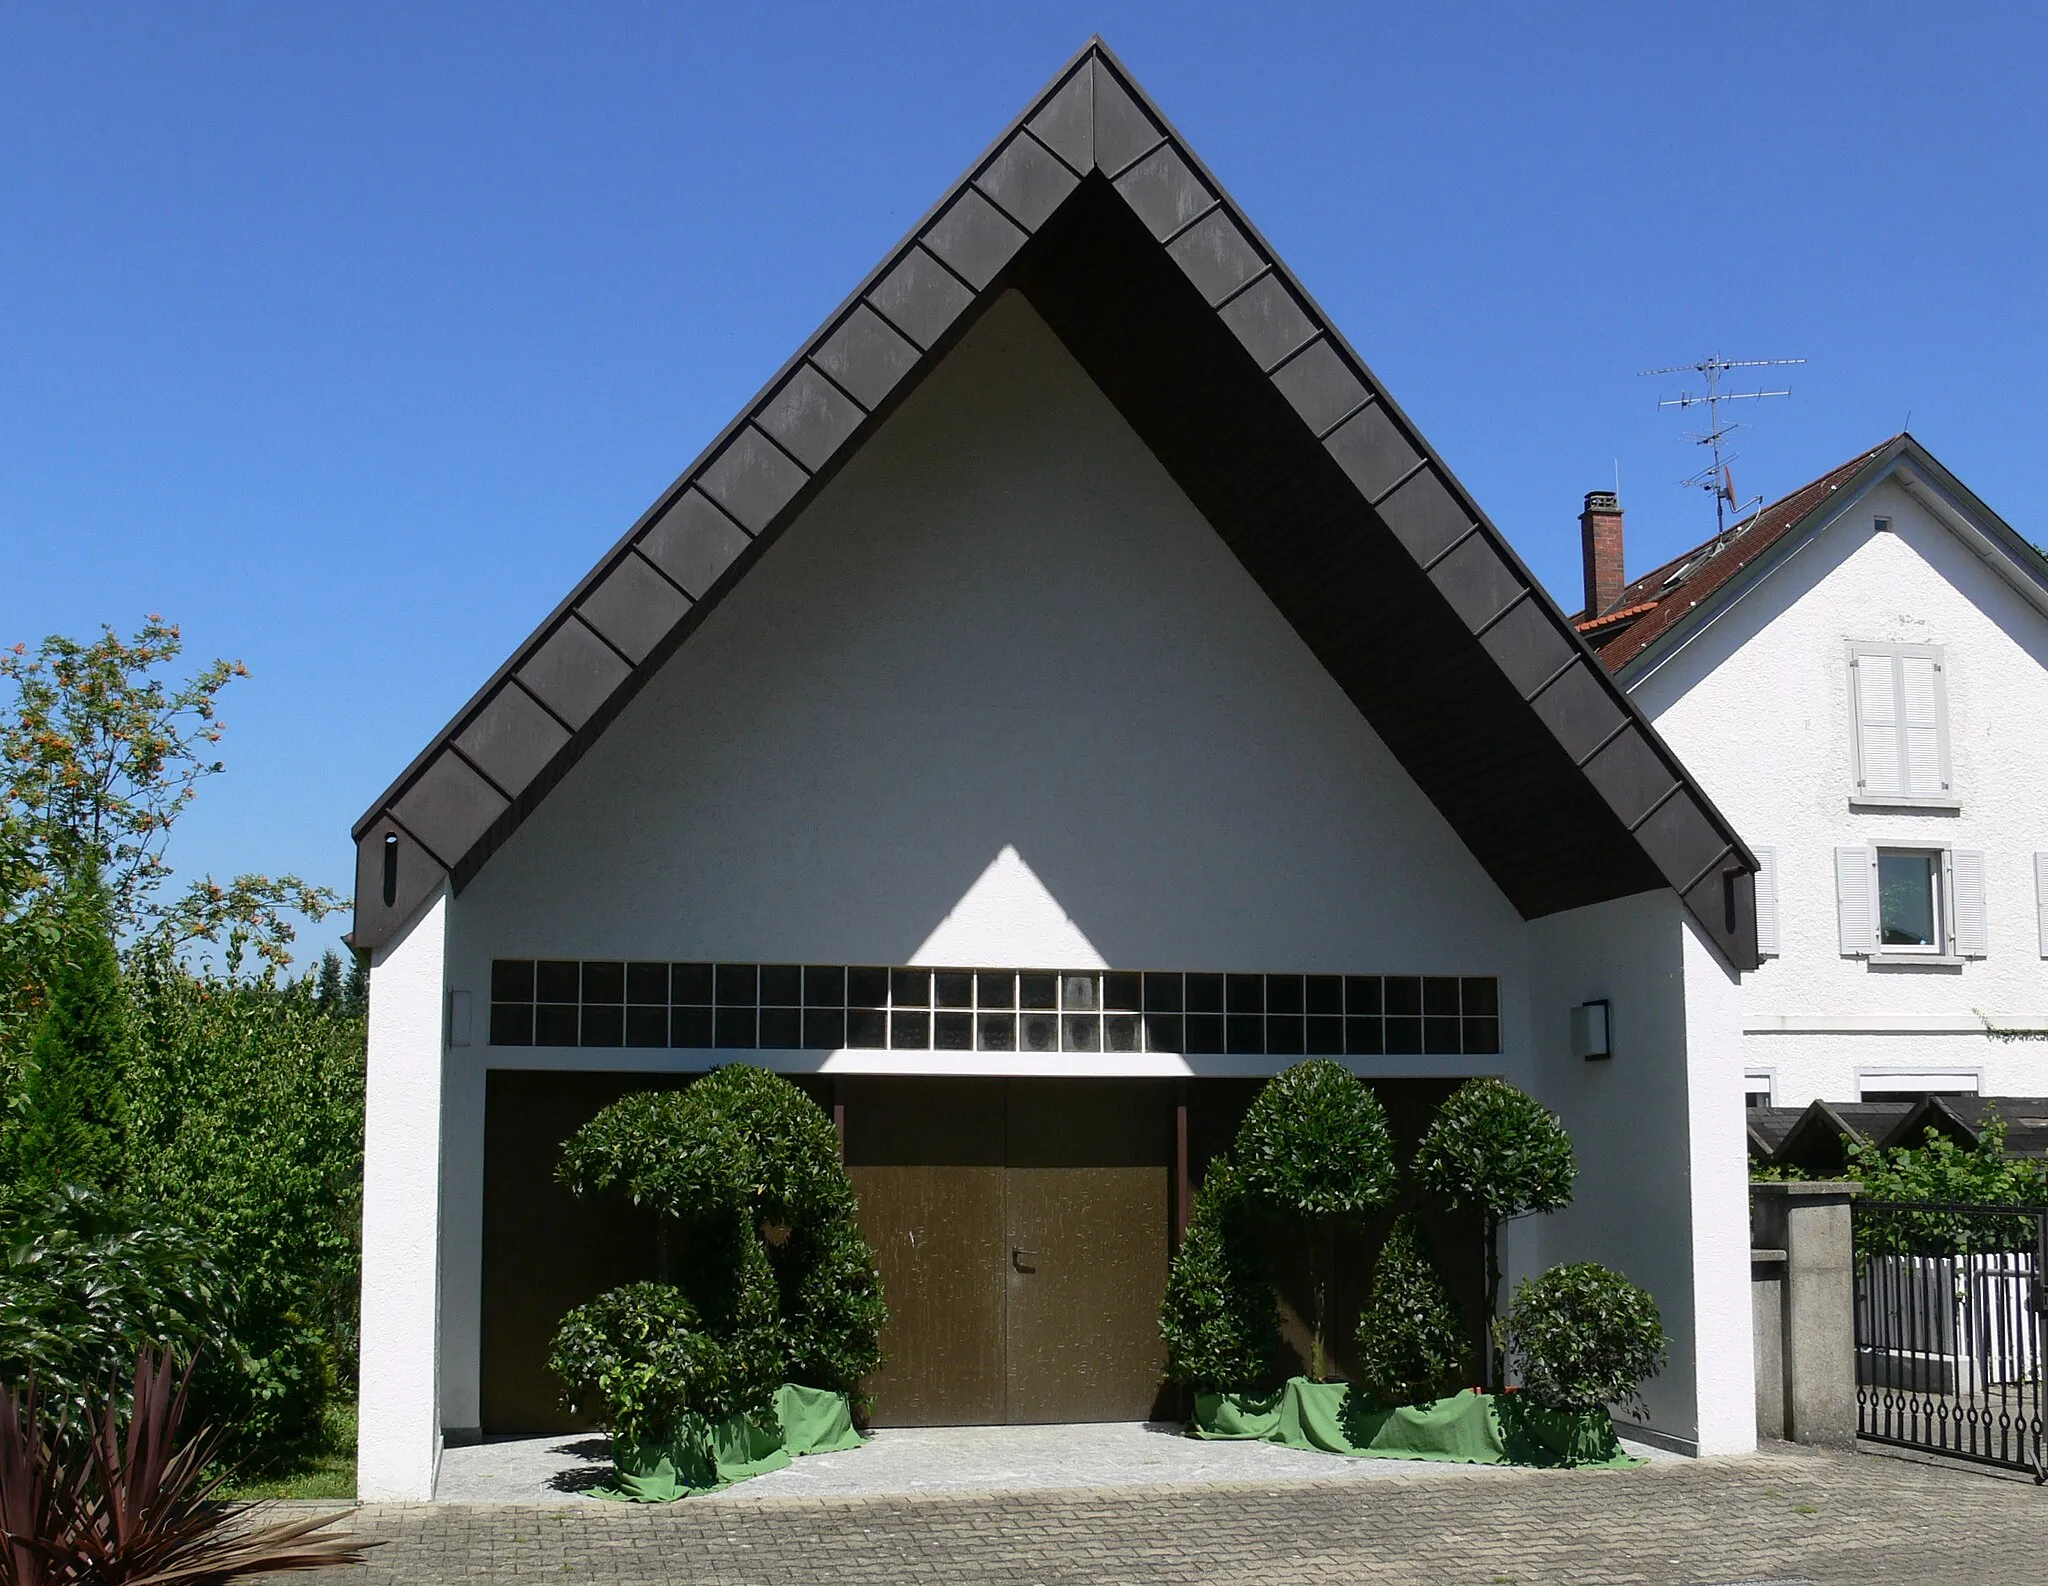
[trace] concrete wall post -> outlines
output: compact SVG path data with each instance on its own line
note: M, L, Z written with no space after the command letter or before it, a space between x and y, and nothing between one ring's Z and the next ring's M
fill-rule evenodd
M1753 1245L1783 1254L1778 1323L1778 1351L1781 1369L1780 1415L1769 1416L1759 1384L1760 1433L1774 1419L1783 1427L1780 1435L1798 1443L1853 1447L1857 1430L1855 1320L1855 1268L1850 1202L1863 1186L1843 1181L1761 1183L1752 1186ZM1770 1353L1765 1341L1759 1343L1759 1361Z

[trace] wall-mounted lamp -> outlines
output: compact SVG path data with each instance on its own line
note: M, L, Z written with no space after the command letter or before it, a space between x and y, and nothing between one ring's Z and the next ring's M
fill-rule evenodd
M1611 1057L1610 1030L1610 1000L1598 999L1574 1007L1571 1011L1571 1043L1574 1056L1588 1060L1603 1060Z

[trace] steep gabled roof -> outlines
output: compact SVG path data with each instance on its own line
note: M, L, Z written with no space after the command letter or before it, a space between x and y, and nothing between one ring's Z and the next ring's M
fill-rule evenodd
M1954 529L1966 530L1974 549L2037 604L2048 610L2048 562L1906 432L1845 462L1737 524L1628 584L1612 611L1599 615L1577 614L1573 623L1610 671L1635 679L1653 658L1681 643L1797 546L1886 479L1897 477Z
M1091 41L424 750L358 823L357 945L382 945L445 879L459 890L997 294L1019 290L1143 439L1526 918L1669 885L1733 965L1754 965L1753 859L1444 465L1247 219L1099 40Z

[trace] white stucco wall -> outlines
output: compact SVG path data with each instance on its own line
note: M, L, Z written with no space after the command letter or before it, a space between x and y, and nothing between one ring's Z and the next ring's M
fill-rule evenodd
M1531 922L1530 1049L1509 1075L1558 1113L1572 1137L1579 1174L1570 1208L1510 1224L1507 1300L1519 1279L1556 1262L1599 1261L1649 1290L1658 1305L1669 1343L1670 1365L1644 1389L1650 1429L1681 1450L1710 1454L1743 1452L1755 1446L1746 1160L1739 1061L1741 1007L1739 982L1699 934L1672 893L1656 891ZM1595 998L1611 1001L1611 1059L1591 1062L1571 1055L1569 1010Z
M1997 1041L1982 1034L1985 1021L2004 1028L2048 1025L2048 963L2042 960L2032 856L2048 842L2048 621L1897 482L1888 480L1754 588L1686 647L1632 687L1635 698L1748 841L1778 851L1781 954L1744 980L1745 1066L1773 1074L1779 1105L1856 1098L1859 1081L1881 1089L1883 1071L1950 1071L1979 1077L1984 1093L2048 1095L2048 1043ZM1881 966L1839 955L1833 848L1861 844L1958 847L1985 852L1990 956L1955 966ZM1853 809L1847 640L1943 645L1958 812ZM1873 529L1878 516L1891 518L1891 533Z
M432 1497L443 1424L439 1408L439 1257L443 1227L440 1195L444 960L449 909L445 891L431 899L408 926L372 958L366 1100L357 1488L365 1501L423 1501Z

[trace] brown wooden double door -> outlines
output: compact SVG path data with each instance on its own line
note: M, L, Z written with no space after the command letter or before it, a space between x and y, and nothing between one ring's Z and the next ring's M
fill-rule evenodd
M1171 1252L1175 1101L1168 1082L1110 1080L850 1078L842 1082L847 1166L860 1200L860 1223L876 1251L891 1317L881 1340L889 1361L867 1384L880 1425L1141 1420L1162 1410L1164 1351L1157 1320Z

